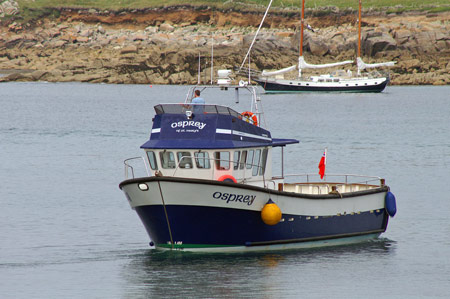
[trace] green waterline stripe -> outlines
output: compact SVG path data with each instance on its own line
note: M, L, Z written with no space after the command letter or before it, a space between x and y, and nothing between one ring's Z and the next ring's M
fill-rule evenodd
M210 248L229 247L235 247L240 245L228 245L202 244L173 244L175 245L169 244L157 244L154 246L162 248L166 248L170 249L175 248L179 249L186 248Z

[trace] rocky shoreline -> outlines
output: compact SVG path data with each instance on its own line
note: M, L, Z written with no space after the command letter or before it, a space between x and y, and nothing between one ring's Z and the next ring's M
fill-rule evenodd
M16 22L2 23L0 32L0 82L21 81L77 82L140 84L195 84L198 79L199 54L203 83L209 80L212 54L215 69L240 67L262 17L262 13L246 13L231 11L219 11L208 8L176 7L172 9L122 12L101 12L94 10L61 9L58 18L44 18L32 24L20 24ZM450 84L450 12L432 14L419 12L412 12L389 15L377 12L363 17L363 58L368 63L395 60L397 64L389 69L392 85L420 85L424 84L443 85ZM356 14L338 13L321 16L314 16L307 19L313 30L305 31L304 56L310 63L325 63L355 58L357 37ZM251 68L259 70L284 68L296 63L299 45L298 14L269 14L251 53Z

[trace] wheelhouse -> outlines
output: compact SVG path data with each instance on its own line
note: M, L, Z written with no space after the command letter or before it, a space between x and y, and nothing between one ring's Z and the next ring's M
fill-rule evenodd
M257 125L257 118L253 117L256 121L250 120L245 117L248 111L242 114L228 107L217 105L202 105L198 107L189 103L182 104L162 104L155 106L156 115L154 119L150 139L140 147L145 150L150 175L216 180L223 181L227 179L239 183L245 183L260 186L265 186L265 181L272 180L272 148L298 142L292 139L272 139L269 131Z
M162 150L148 149L145 150L152 174L180 177L190 177L194 178L218 180L222 177L229 175L235 178L237 182L241 183L251 181L260 181L267 177L271 179L271 147L258 147L256 148L226 149L207 150L197 149L160 149Z

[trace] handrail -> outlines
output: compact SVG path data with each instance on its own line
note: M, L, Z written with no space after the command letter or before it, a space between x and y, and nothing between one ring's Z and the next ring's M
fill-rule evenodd
M354 174L326 174L323 179L323 183L340 183L338 182L329 181L330 176L331 177L343 177L345 178L344 182L340 182L343 183L348 184L351 178L358 178L363 180L357 181L351 181L351 184L360 184L369 185L369 183L378 181L378 184L373 184L376 185L381 185L383 184L382 179L381 177L375 176L360 175ZM306 183L310 183L310 178L313 177L317 177L320 175L316 174L288 174L283 176L285 177L283 178L292 177L306 177Z
M232 85L195 85L190 87L186 95L185 99L184 104L191 104L191 101L194 96L194 92L197 88L202 92L207 89L215 89L226 90L230 89L239 90L243 89L249 92L251 97L251 106L249 111L257 115L260 128L262 124L266 125L265 123L264 114L258 93L258 89L254 86L250 84L238 85L230 84ZM215 105L215 106L229 109L230 114L239 118L240 114L230 108L226 106L219 105ZM239 96L236 97L236 103L240 102L239 101ZM237 115L233 114L236 112ZM207 104L203 106L208 106ZM213 104L209 106L214 106Z
M326 174L323 180L311 179L320 175L316 174L307 173L301 174L287 174L283 176L274 176L270 179L266 179L265 174L259 175L263 167L260 165L245 162L244 168L239 170L243 171L243 175L239 182L243 182L247 180L247 174L250 173L253 177L253 168L258 167L258 176L262 176L263 185L267 187L266 184L272 183L276 190L276 184L274 179L284 180L284 183L288 183L285 179L297 177L303 177L302 184L314 183L333 184L337 185L344 184L355 184L380 186L384 185L384 181L381 177L353 174ZM134 157L124 160L125 179L129 179L131 171L131 178L135 178L135 174L134 167L129 162L133 160L137 160L142 159L147 175L151 177L145 158L141 156L142 157ZM208 160L210 164L210 168L212 168L211 179L214 179L216 171L219 171L216 166L218 161L228 162L230 166L228 170L233 171L234 165L236 162L231 160L201 157L200 160ZM192 163L192 167L193 169L196 157L188 156L183 156L177 164L171 176L175 178L177 171L181 168L179 164L182 164L184 159L191 159ZM330 180L330 178L336 178L338 177L344 178L342 180ZM294 182L291 184L299 184L299 182Z
M125 179L129 179L131 171L131 178L135 178L134 166L130 165L129 161L135 160L142 159L148 176L151 176L146 162L144 157L134 157L124 160ZM213 179L215 174L217 170L216 165L217 161L223 161L229 163L230 167L229 170L233 171L232 167L234 167L235 161L225 159L207 158L202 157L201 160L208 160L212 169L211 179ZM253 175L253 168L256 167L258 168L258 177L263 167L260 165L245 162L243 170L243 177L241 181L242 182L246 180L246 175L249 171ZM189 156L183 156L176 165L174 171L170 176L175 177L178 170L181 169L180 164L182 164L184 159L188 159L195 160L195 157ZM264 173L262 176L262 180L266 185L266 179ZM195 162L193 160L192 167L187 169L192 169ZM251 166L248 168L246 167Z
M149 171L146 163L144 157L140 156L142 157L135 157L129 158L124 160L124 164L125 178L128 179L129 177L128 169L129 170L130 168L132 177L130 178L135 178L134 172L134 168L129 163L129 161L140 159L142 159L143 162L148 176L150 176L150 172Z

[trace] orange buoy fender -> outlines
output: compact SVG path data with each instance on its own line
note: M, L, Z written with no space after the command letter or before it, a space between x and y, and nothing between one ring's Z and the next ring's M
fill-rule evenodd
M282 214L280 209L270 198L267 203L266 203L261 211L261 217L264 223L268 225L275 225L281 220Z
M237 180L231 175L225 175L221 176L218 180L218 181L231 182L237 183Z
M254 125L257 126L258 124L257 118L256 115L249 111L246 111L241 114L245 119L248 123L250 119L251 119Z

